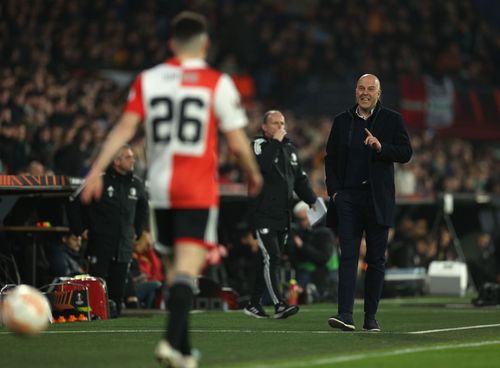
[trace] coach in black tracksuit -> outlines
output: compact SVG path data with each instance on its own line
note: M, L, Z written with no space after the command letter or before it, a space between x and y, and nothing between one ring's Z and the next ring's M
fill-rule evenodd
M244 310L246 314L259 318L268 318L260 304L262 295L266 287L275 307L275 313L274 318L285 318L294 314L298 311L298 306L288 306L282 299L279 289L279 271L282 251L287 239L291 218L291 211L294 191L302 200L310 205L314 204L316 196L312 190L308 179L301 167L296 149L288 139L284 128L285 120L281 112L273 110L264 115L262 129L264 135L253 140L252 144L264 181L261 193L250 202L250 221L256 235L259 246L262 261L257 272L255 285L250 302Z
M124 146L120 150L113 163L103 175L103 193L99 201L95 201L85 207L78 199L70 203L68 214L71 229L73 233L80 235L88 228L88 241L86 249L86 255L89 265L89 274L106 280L109 296L117 305L117 311L119 315L124 292L128 269L132 256L132 249L134 240L141 235L147 225L148 217L148 206L147 197L143 183L139 178L133 175L133 170L135 159L129 146Z
M385 264L385 254L389 227L394 224L395 206L394 162L404 163L410 160L412 153L411 145L400 114L381 106L379 100L381 92L379 79L374 75L366 74L358 80L356 88L357 105L335 117L326 148L325 166L327 190L330 197L328 216L330 220L336 218L334 226L339 237L341 252L339 270L338 315L327 320L331 327L351 331L355 329L352 313L353 309L357 269L361 240L364 232L366 237L367 249L365 261L368 265L365 278L364 321L363 329L373 331L381 331L375 318L384 280Z

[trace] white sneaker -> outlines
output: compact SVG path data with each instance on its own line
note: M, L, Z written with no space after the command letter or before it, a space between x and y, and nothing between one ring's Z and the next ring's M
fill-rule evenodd
M184 362L183 368L198 368L198 361L195 357L190 355L191 356L183 356Z
M170 368L198 368L198 359L194 356L190 355L188 356L184 356L178 351L173 348L167 341L161 340L157 345L155 352L155 357L163 367Z
M168 342L164 340L160 340L155 349L154 353L156 358L162 366L169 368L185 368L184 362L184 358L182 354L178 351L172 348Z

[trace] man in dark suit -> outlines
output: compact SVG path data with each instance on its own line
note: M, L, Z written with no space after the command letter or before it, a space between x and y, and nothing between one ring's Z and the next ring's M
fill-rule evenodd
M366 261L368 265L365 278L364 324L363 329L371 331L381 331L375 316L382 290L385 268L385 252L387 247L388 229L393 224L395 211L394 161L404 163L409 161L412 155L412 148L400 114L381 105L379 101L381 94L380 81L375 75L365 74L358 79L355 93L357 104L350 109L338 115L334 119L326 149L325 164L327 192L330 198L329 211L330 226L335 227L340 241L341 254L339 271L338 314L327 321L331 327L347 331L354 331L353 310L357 268L361 238L365 232L367 245Z

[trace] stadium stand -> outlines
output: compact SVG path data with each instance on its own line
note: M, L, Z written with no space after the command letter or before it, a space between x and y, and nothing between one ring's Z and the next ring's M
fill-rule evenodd
M329 131L332 116L353 104L354 99L345 98L343 91L353 89L355 79L367 70L382 77L384 104L401 110L408 124L415 154L409 165L396 167L397 194L406 201L435 198L442 192L500 195L500 149L498 145L500 113L500 74L495 70L499 63L498 10L487 1L358 0L346 2L338 0L291 1L183 1L157 0L142 2L127 0L73 2L45 0L6 0L0 6L0 174L38 173L83 177L106 132L115 123L125 100L129 82L138 70L157 64L167 57L168 23L174 14L189 8L206 14L211 19L214 44L210 62L233 76L244 97L244 103L253 122L249 129L250 137L259 129L260 115L270 107L280 107L286 115L289 135L299 148L302 160L317 194L325 196L323 161L325 138ZM243 182L229 155L220 155L225 158L220 162L221 183L232 184ZM145 169L141 135L132 142L137 158L139 175ZM494 226L482 223L482 229L492 234L493 247L500 248ZM441 106L429 105L429 96L440 97ZM412 222L428 216L409 211ZM438 234L430 225L429 233Z

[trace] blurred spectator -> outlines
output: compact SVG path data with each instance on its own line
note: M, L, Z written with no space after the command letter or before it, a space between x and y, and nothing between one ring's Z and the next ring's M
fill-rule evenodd
M35 160L32 160L28 165L26 170L26 174L34 176L40 176L45 174L45 169L43 165L39 162Z
M477 236L475 256L467 261L470 272L475 285L478 290L487 282L500 282L500 266L495 252L495 246L489 233L482 232Z
M422 236L418 236L415 241L415 252L413 258L413 262L412 267L423 267L427 268L432 261L436 259L437 246L435 240L427 235Z
M38 128L34 135L31 145L31 157L40 161L42 164L52 168L54 167L53 161L54 157L54 148L51 141L51 134L49 126L43 126Z
M405 216L397 222L397 226L395 230L391 229L389 233L394 233L392 237L389 237L387 267L390 268L406 268L414 266L415 242L413 236L413 229L414 223L410 216Z
M206 265L202 273L208 278L217 283L221 286L228 286L228 280L227 273L225 268L224 259L228 256L228 252L225 246L221 244L219 244L208 252L207 257Z
M293 264L296 271L296 278L298 283L304 290L308 290L308 284L314 284L318 293L317 300L328 301L337 301L338 273L338 255L333 232L325 226L320 225L313 228L310 223L307 214L309 207L305 202L300 201L293 208L294 219L291 230L291 235L289 238L289 248Z
M92 152L92 138L90 129L86 126L78 129L74 127L66 130L64 134L63 144L55 154L54 161L55 171L60 174L77 177L83 176L86 172L86 168L89 164L89 162Z
M26 132L25 126L8 121L4 121L0 127L0 158L4 166L7 167L8 172L13 173L17 173L21 170L24 169L28 162L27 147L25 140Z
M412 167L414 164L413 160L406 165L397 165L395 172L395 183L396 195L403 196L409 196L417 194L417 177L415 172L416 170Z
M438 236L437 251L436 260L443 261L453 261L458 259L458 257L453 240L453 238L448 228L444 226L439 228Z
M165 276L161 260L155 252L153 246L150 233L146 231L134 242L133 251L133 256L129 272L134 284L135 291L138 301L140 307L145 308L152 308L157 295L162 296L161 289L165 281Z
M80 250L82 243L82 237L74 234L67 234L62 236L60 244L51 245L47 252L47 256L49 264L49 275L54 278L57 277L69 277L85 273L86 271L86 264Z
M227 273L229 286L238 292L242 296L248 296L253 289L254 283L254 279L247 276L256 273L260 262L259 253L259 247L257 241L250 230L244 225L242 229L235 229L231 236L231 240L227 243L228 255L224 260Z
M146 279L150 281L154 280L163 283L166 281L165 272L161 261L154 249L151 234L149 231L144 231L140 237L134 242L133 254L133 258L137 261L140 272L145 275Z

